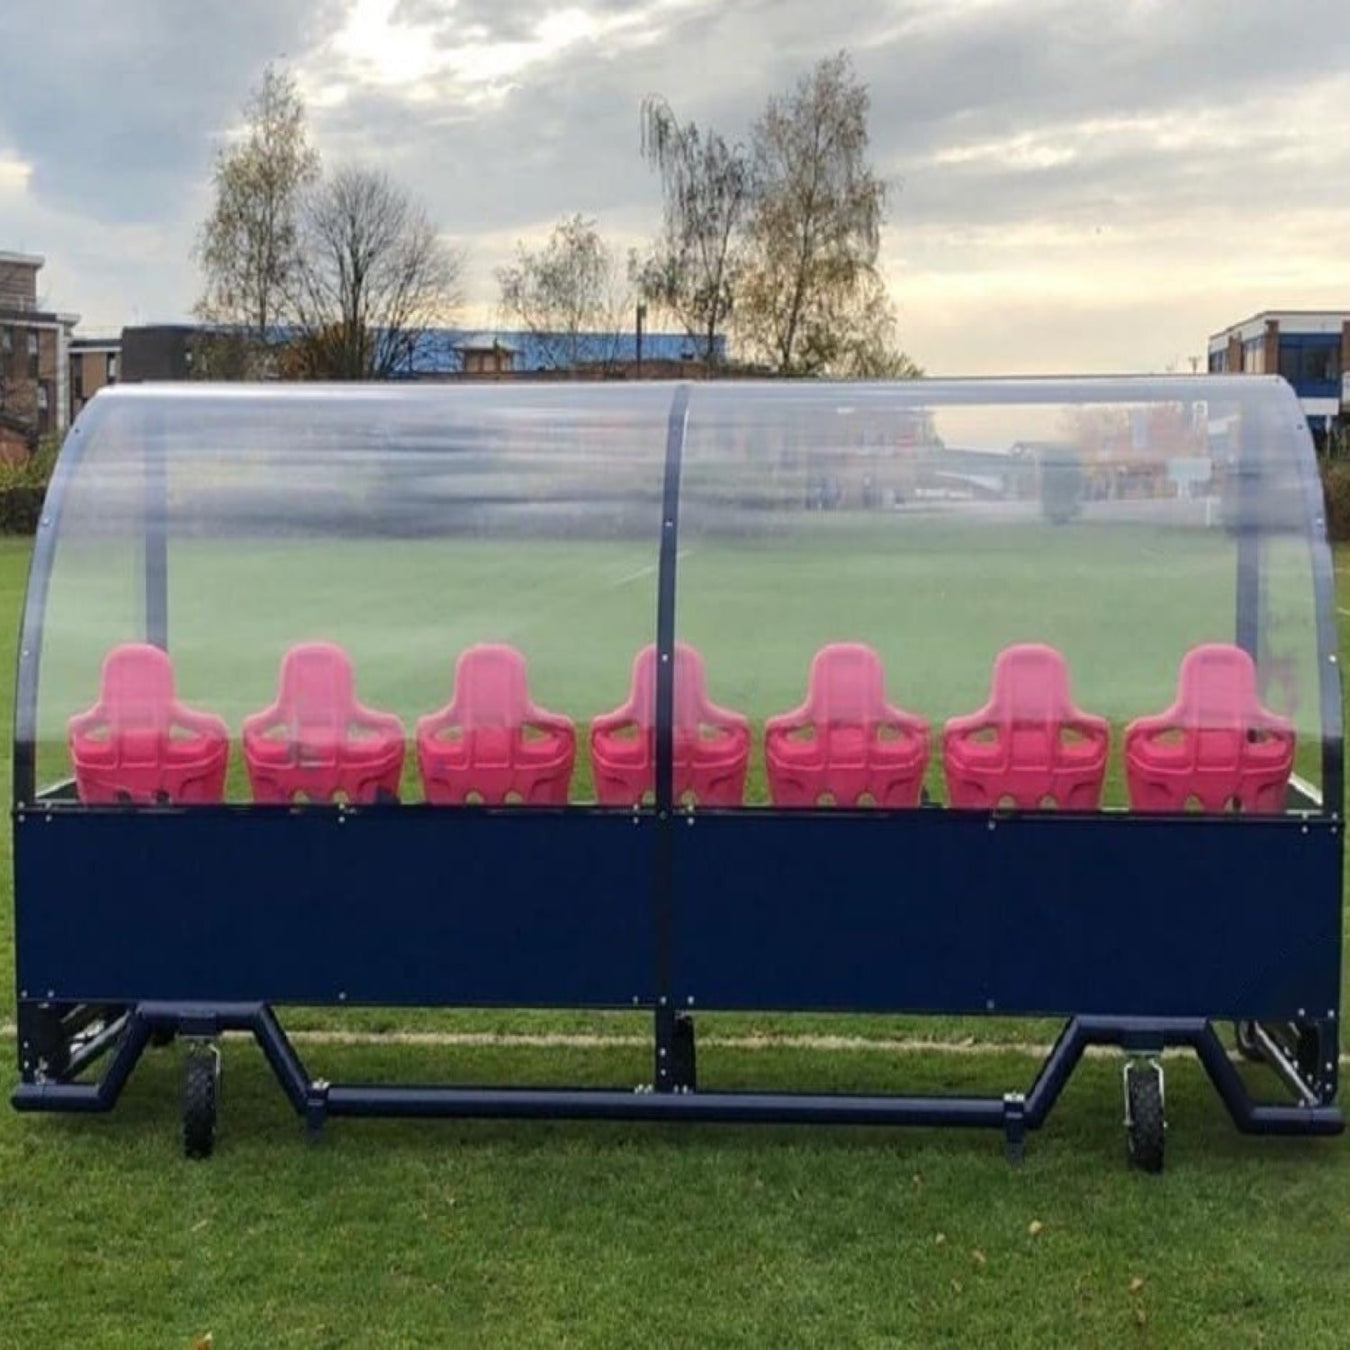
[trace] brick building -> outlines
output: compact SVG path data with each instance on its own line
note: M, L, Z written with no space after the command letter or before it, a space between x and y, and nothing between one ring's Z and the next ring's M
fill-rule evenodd
M39 309L37 278L45 260L40 256L0 251L0 408L8 422L30 428L35 435L62 434L69 424L69 336L79 316Z

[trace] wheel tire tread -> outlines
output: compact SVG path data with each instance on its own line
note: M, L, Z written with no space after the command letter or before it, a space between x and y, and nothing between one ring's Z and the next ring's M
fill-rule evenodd
M1153 1066L1133 1066L1128 1070L1126 1083L1130 1117L1127 1134L1130 1163L1135 1167L1150 1174L1162 1172L1164 1161L1165 1114L1160 1075Z
M185 1059L183 1087L182 1118L183 1145L185 1156L191 1159L204 1159L210 1156L214 1148L217 1104L217 1060L213 1052L192 1051Z

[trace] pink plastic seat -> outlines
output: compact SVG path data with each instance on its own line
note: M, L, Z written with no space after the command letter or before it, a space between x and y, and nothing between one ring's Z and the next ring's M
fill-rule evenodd
M172 802L202 804L222 801L229 748L229 730L222 718L193 710L176 701L172 662L165 652L151 644L122 644L111 650L103 662L99 700L91 709L68 720L68 740L79 799L88 804Z
M568 718L543 710L530 700L524 656L512 646L483 644L466 649L456 662L453 697L447 706L418 720L416 736L418 760L426 801L438 804L460 804L473 795L486 804L502 804L509 798L530 804L566 805L576 750L575 728Z
M765 748L768 779L773 803L783 806L815 806L827 795L836 805L855 806L865 796L881 807L918 806L929 757L929 726L925 720L886 702L883 664L875 650L863 644L842 643L823 646L812 659L806 702L796 709L766 721Z
M1109 728L1105 719L1079 711L1071 699L1068 667L1059 650L1043 644L1018 644L1000 651L994 665L990 700L977 713L950 719L943 730L944 770L950 803L953 807L991 809L1007 803L1030 811L1049 801L1061 809L1092 810L1099 807L1109 749Z
M678 803L691 796L701 805L734 807L743 801L751 738L747 718L718 706L708 698L703 658L694 647L677 642L674 655L673 793ZM635 805L654 789L656 648L648 645L635 658L629 698L621 708L593 719L590 730L590 746L598 800L605 805Z
M1207 812L1222 812L1235 805L1238 811L1275 814L1283 810L1286 786L1293 766L1296 739L1292 724L1259 703L1254 662L1243 649L1223 643L1194 647L1182 660L1175 703L1161 715L1138 718L1125 731L1125 754L1128 790L1132 808L1143 811L1184 811L1193 799Z
M405 751L404 729L398 717L364 707L356 700L351 662L343 649L329 642L298 643L287 652L281 664L277 700L269 707L244 719L242 742L255 802L286 803L301 795L313 801L332 801L340 795L357 804L397 798Z

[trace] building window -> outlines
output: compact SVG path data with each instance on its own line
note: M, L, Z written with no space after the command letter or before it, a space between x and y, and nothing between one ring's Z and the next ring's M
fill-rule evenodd
M1244 373L1264 373L1265 362L1264 357L1265 337L1259 337L1243 342L1242 369Z
M111 384L116 382L118 377L118 355L114 353L107 356L107 383Z
M28 330L27 337L28 373L30 378L36 379L39 374L39 342L38 333L34 330Z
M1210 351L1208 358L1208 368L1210 373L1224 373L1227 368L1227 355L1226 350Z
M36 392L37 426L39 434L45 434L51 430L50 403L50 396L48 387L46 383L38 383Z
M76 404L82 403L84 395L83 376L83 358L78 355L71 357L71 382L72 398Z
M1302 337L1281 338L1279 352L1279 373L1297 388L1317 384L1334 384L1340 380L1340 336L1307 335Z

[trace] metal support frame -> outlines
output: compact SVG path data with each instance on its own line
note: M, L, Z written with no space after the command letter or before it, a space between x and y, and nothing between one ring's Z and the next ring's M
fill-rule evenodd
M252 1034L285 1094L311 1135L319 1134L328 1117L551 1118L750 1123L792 1123L985 1127L1002 1130L1009 1158L1020 1158L1026 1133L1042 1127L1089 1045L1116 1046L1129 1053L1154 1054L1169 1046L1193 1049L1240 1131L1251 1134L1334 1135L1344 1130L1344 1115L1322 1094L1291 1105L1255 1103L1211 1023L1202 1019L1127 1019L1080 1017L1068 1021L1026 1092L993 1097L753 1092L679 1090L336 1084L312 1077L268 1004L201 1005L145 1002L130 1010L100 1049L112 1054L101 1078L93 1082L51 1081L27 1071L11 1100L20 1111L105 1112L112 1109L156 1029L171 1029L185 1035L213 1037L230 1030Z
M672 984L672 965L674 886L673 866L674 790L673 720L676 617L676 587L680 486L689 397L688 385L676 388L668 418L657 582L654 801L657 822L653 862L653 902L657 1006L654 1019L654 1084L657 1092L675 1092L679 1086L676 1070L677 1046Z
M1335 1098L1338 1086L1338 1042L1334 1018L1276 1024L1250 1022L1253 1050L1276 1074L1294 1095L1310 1104L1330 1102Z

